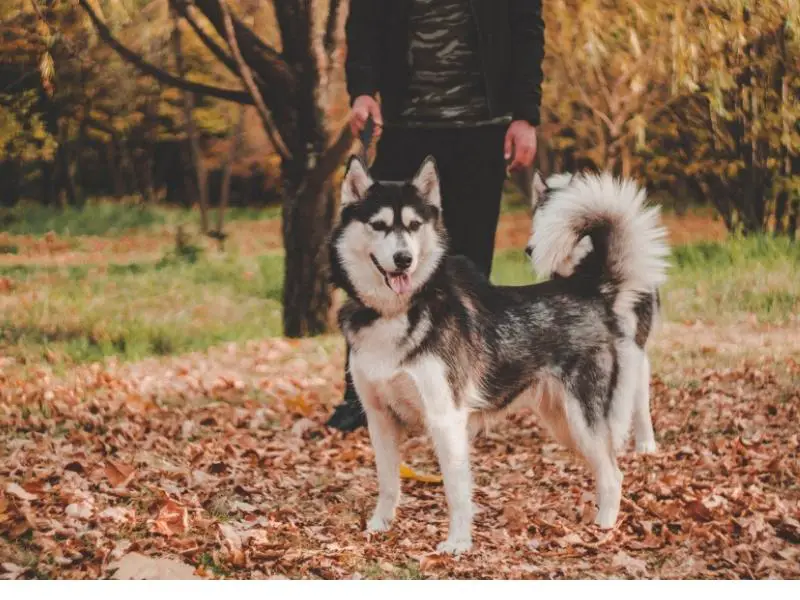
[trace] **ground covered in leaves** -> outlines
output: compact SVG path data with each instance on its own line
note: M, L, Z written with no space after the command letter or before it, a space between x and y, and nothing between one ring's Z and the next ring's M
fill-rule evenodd
M0 361L0 576L7 578L201 577L260 578L278 577L491 578L793 578L800 577L800 365L797 360L800 332L795 325L784 333L794 344L755 359L735 358L711 368L701 358L674 363L658 358L652 385L653 418L661 451L654 456L623 455L624 499L618 527L605 533L594 528L592 482L585 468L546 437L530 413L517 414L477 441L473 453L477 512L474 551L456 559L432 554L446 532L446 507L442 485L406 479L398 518L392 532L368 538L362 531L377 494L372 453L365 431L345 436L324 427L324 421L341 395L342 351L338 338L294 343L278 340L215 348L203 353L134 363L79 366L60 373ZM436 463L426 439L405 442L405 459L418 472L435 473ZM685 351L691 328L672 324L658 340L655 352L669 357ZM689 342L689 350L709 353Z

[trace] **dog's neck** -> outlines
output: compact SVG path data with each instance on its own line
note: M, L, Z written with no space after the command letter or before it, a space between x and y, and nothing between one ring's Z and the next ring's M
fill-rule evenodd
M358 290L351 282L345 289L353 310L368 311L374 314L376 319L392 319L407 313L417 304L430 296L442 283L442 279L447 275L444 266L444 256L441 256L430 273L421 285L410 293L402 296L397 295L391 296L380 294L374 294L367 290ZM387 297L392 299L387 302Z

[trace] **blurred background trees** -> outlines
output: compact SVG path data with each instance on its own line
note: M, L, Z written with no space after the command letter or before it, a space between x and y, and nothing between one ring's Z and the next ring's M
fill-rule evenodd
M3 208L30 201L58 209L101 197L144 204L161 203L198 207L200 231L224 241L224 213L210 214L218 207L281 205L285 248L284 331L293 337L324 331L331 300L325 273L325 240L335 213L335 177L352 142L344 126L348 108L342 79L343 29L348 0L5 0L0 8L0 222ZM544 173L585 168L610 170L641 179L679 211L691 204L712 204L731 231L796 236L800 207L800 4L795 0L747 1L741 0L545 0L547 47L539 166Z

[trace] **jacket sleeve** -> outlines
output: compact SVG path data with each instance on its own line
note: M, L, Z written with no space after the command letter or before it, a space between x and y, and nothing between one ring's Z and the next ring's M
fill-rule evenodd
M543 75L542 64L544 56L544 23L542 13L542 0L509 0L509 10L513 57L512 82L513 103L512 108L514 120L526 120L533 125L539 125Z
M346 35L347 53L345 64L345 69L347 88L351 104L358 96L365 95L375 96L378 88L377 58L378 46L378 0L351 0L345 31Z

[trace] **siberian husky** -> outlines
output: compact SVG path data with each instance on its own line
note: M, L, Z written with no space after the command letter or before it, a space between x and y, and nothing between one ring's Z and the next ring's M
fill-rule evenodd
M472 480L469 460L471 427L492 415L524 405L532 406L556 439L584 456L595 475L598 509L596 525L608 529L615 524L620 506L622 475L615 459L630 429L645 357L636 340L636 304L665 280L668 249L657 208L644 208L645 195L631 182L614 180L611 176L583 176L572 184L574 202L551 202L537 210L532 257L538 272L553 272L571 255L577 242L588 235L594 247L581 263L596 266L529 287L494 287L466 258L448 255L437 169L433 158L426 159L412 180L401 182L373 181L360 159L352 157L342 184L340 215L330 242L332 280L349 296L338 317L350 348L350 369L355 387L366 414L378 472L379 497L367 530L388 530L400 498L400 436L406 428L424 427L431 436L440 465L449 509L449 532L437 551L457 554L469 550L472 543Z
M649 454L657 451L650 410L650 363L646 353L646 345L657 323L661 307L660 293L657 288L652 292L640 298L634 308L636 320L636 334L634 340L645 355L642 364L641 379L637 388L633 420L635 446L638 453ZM551 175L545 182L537 171L529 184L529 190L525 190L530 202L533 214L549 203L556 202L568 203L575 200L574 193L568 188L576 179L576 174L560 173ZM575 273L576 269L589 269L596 266L596 261L582 262L593 248L590 236L584 236L576 244L569 256L556 266L548 265L551 271L537 273L540 277L550 278L569 277ZM534 218L530 239L525 251L533 263L534 234L533 228Z

